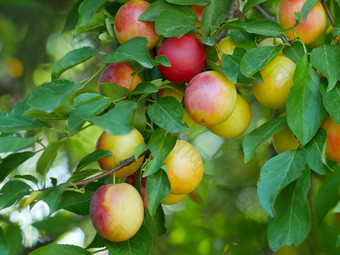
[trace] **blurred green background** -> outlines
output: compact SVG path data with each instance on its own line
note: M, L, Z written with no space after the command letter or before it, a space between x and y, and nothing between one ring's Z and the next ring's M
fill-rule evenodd
M270 140L258 149L253 159L244 165L241 143L243 137L232 139L223 139L212 134L201 127L195 126L191 132L182 134L181 138L188 140L197 148L205 162L205 177L195 194L177 205L165 206L167 233L155 241L151 254L186 254L274 254L267 245L266 228L267 216L259 202L256 191L256 186L261 167L275 153ZM95 24L89 32L75 31L68 31L65 21L77 2L68 0L0 0L0 108L7 112L33 88L46 81L50 81L50 74L54 63L70 50L87 45L95 47L105 52L109 52L113 49ZM19 211L16 206L0 211L0 227L5 231L5 235L0 235L0 254L26 254L31 250L51 242L68 243L85 246L90 243L95 233L88 217L80 217L65 211L60 211L48 218L48 209L46 204L39 202L30 209ZM311 203L313 222L312 230L307 240L298 248L286 247L275 254L340 254L340 250L335 248L340 225L340 216L328 212L323 220L316 220L316 205L321 206L324 198L317 195L320 189L324 192L323 196L338 196L340 175L336 172L326 178L312 175L312 188L309 195ZM96 141L101 132L99 128L94 127L77 134L58 156L48 177L57 177L59 182L65 181L81 158L94 150ZM245 87L239 91L251 105L253 117L248 132L268 119L272 113L258 104L252 95L250 87ZM66 72L63 76L74 81L80 81L89 77L104 65L99 57ZM34 168L39 154L18 168L15 174L34 174ZM40 137L50 140L58 140L58 134L52 131L44 130ZM97 78L83 89L94 93L97 89ZM1 244L10 241L9 250L1 249ZM67 129L66 123L60 125L60 129ZM112 2L112 9L116 8L116 4ZM72 24L72 20L68 20L68 24ZM335 187L335 194L331 192Z

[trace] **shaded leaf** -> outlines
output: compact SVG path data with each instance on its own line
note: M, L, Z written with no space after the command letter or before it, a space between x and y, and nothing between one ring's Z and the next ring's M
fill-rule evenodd
M79 171L88 165L101 159L105 157L110 157L112 156L112 152L108 150L99 149L87 155L83 158L81 159L76 169L76 171Z
M323 104L327 111L331 117L336 123L340 125L340 110L339 112L340 106L340 85L335 86L335 88L328 92L327 89L327 82L324 78L320 80L320 84L319 85L323 100Z
M39 248L29 253L29 255L47 255L45 254L52 255L62 255L60 254L67 255L76 255L74 254L81 255L90 255L92 254L83 248L78 246L62 244L51 244Z
M31 187L24 182L17 180L11 180L4 185L0 191L1 194L0 199L0 209L6 208L10 206L20 199L30 191Z
M90 22L93 17L95 13L106 1L107 0L84 0L80 5L78 9L79 14L79 18L78 25L80 27L85 25Z
M0 115L0 132L6 132L10 133L20 131L29 130L46 126L49 126L49 124L45 122L35 120L31 118L23 117L9 116L11 115L5 116L7 115Z
M36 153L27 151L28 152L15 153L10 155L3 159L2 158L2 162L0 164L0 182L2 182L6 177L8 175L19 166L23 163L30 158L35 155L35 154Z

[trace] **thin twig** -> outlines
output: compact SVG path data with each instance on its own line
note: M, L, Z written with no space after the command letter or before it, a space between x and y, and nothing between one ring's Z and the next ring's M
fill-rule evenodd
M266 12L260 5L256 5L255 7L265 18L266 19L277 22L276 18L273 17ZM291 44L286 38L285 36L280 36L280 37L284 43Z
M232 1L229 8L228 15L228 20L230 20L234 18L235 16L236 13L238 17L239 18L241 19L241 17L239 9L239 0L232 0ZM217 42L218 42L224 38L226 36L227 30L221 30L218 34L216 38Z
M321 4L322 4L324 9L325 9L327 15L332 25L333 27L335 23L335 22L334 18L332 14L325 1L326 0L321 0Z

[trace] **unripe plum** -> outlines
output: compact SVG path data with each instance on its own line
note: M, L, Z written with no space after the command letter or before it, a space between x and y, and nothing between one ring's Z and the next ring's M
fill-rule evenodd
M97 141L96 150L100 149L109 150L113 153L113 157L106 157L99 160L98 161L99 166L104 170L109 170L117 166L117 163L125 159L132 157L134 153L137 146L144 143L144 139L141 133L136 129L132 129L129 134L119 135L113 135L107 132L103 132ZM115 173L117 178L123 178L128 176L136 172L141 165L144 159L144 155L135 162L129 165L122 168Z
M339 162L340 162L340 125L335 122L334 121L329 115L323 122L321 126L321 127L325 129L327 133L326 152L326 157L334 161Z
M240 135L245 132L248 127L250 123L252 114L251 113L251 109L248 102L244 99L241 95L237 94L236 105L234 110L231 116L221 123L215 126L208 127L209 130L213 133L219 136L226 138L231 138L236 137Z
M123 5L118 11L115 17L114 26L114 30L117 38L120 43L123 43L137 36L146 37L148 41L148 49L154 48L160 39L160 35L156 34L154 22L144 21L138 19L139 17L150 5L149 3L143 0L132 0Z
M299 147L300 145L299 141L297 139L293 133L289 128L287 125L286 127L279 131L273 135L273 144L275 151L279 154L286 151L295 149Z
M276 109L285 108L287 98L290 90L293 85L293 78L295 70L296 65L293 61L288 58L284 56L278 56L266 65L260 72L264 82L262 83L253 83L252 88L253 93L256 98L261 104L270 108Z
M319 2L311 9L309 13L305 22L301 23L294 29L296 36L300 38L305 44L311 44L321 35L324 30L326 26L326 14L324 9L321 3ZM279 5L278 10L278 19L280 24L283 29L287 29L294 26L297 23L293 15L297 12L301 12L303 6L306 0L282 0ZM291 29L285 32L291 40L295 39L294 33Z
M224 75L216 71L206 71L195 76L189 83L186 89L184 98L185 102L185 106L190 117L197 123L204 126L211 126L216 125L227 119L232 113L235 107L237 94L234 84Z
M163 77L168 80L174 83L184 83L190 81L194 76L198 74L204 69L206 62L206 55L204 49L202 45L198 39L189 35L185 35L179 38L175 37L166 39L160 47L157 55L162 55L166 56L171 64L170 67L159 65L158 68Z
M126 62L124 63L118 63L112 64L105 69L101 75L101 76L98 83L98 89L100 93L101 91L100 84L103 83L112 82L110 83L115 83L128 89L132 92L138 84L142 82L142 80L139 74L131 75L135 72L130 63Z
M169 193L167 197L162 201L162 204L171 205L175 204L183 200L186 196L186 194L180 195L176 195Z
M142 224L144 217L144 212L143 203L140 195L134 187L126 183L122 183L118 184L108 184L100 187L93 195L90 206L90 215L93 225L98 233L104 238L113 242L121 242L127 240L136 234Z
M203 176L203 163L201 158L199 154L195 148L189 143L185 141L178 139L175 146L167 157L164 162L166 166L170 183L171 189L170 193L176 195L183 195L193 191L199 184Z

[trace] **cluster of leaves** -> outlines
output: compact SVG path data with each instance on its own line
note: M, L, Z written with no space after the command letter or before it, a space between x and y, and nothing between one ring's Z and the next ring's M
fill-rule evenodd
M42 84L33 90L8 113L0 111L0 153L9 153L0 163L0 181L4 180L14 169L39 152L31 149L36 144L42 144L42 140L37 136L42 129L58 129L56 122L68 122L68 132L60 134L58 141L51 141L45 146L36 166L36 175L16 175L1 188L0 209L19 203L21 209L35 201L43 200L50 206L50 215L61 208L80 215L88 215L91 196L105 181L86 182L92 176L102 174L102 170L90 168L90 164L104 157L111 156L110 152L101 150L90 153L80 161L71 178L66 183L59 183L53 178L53 187L34 190L26 181L40 186L39 178L46 184L46 176L64 143L89 126L96 125L113 134L127 134L133 126L141 131L147 144L137 148L134 156L136 160L148 147L151 153L143 166L143 176L148 176L147 189L148 209L142 229L133 237L124 243L111 243L97 235L88 248L108 247L109 253L126 252L131 249L133 254L145 254L150 251L153 240L165 232L163 211L160 204L170 191L170 187L166 172L161 166L177 140L176 133L187 131L188 127L181 123L184 114L182 104L172 97L164 97L158 101L157 92L169 83L163 80L157 69L158 65L170 66L169 61L163 56L151 57L147 47L147 38L136 37L118 46L112 53L107 54L91 47L84 47L69 52L54 65L50 82ZM287 45L257 47L257 42L264 37L285 37L284 31L277 22L261 18L248 19L246 14L263 1L248 1L244 7L242 20L228 20L229 0L192 0L188 1L172 0L159 0L152 3L139 19L155 22L156 32L164 37L179 37L188 33L199 33L207 54L207 68L223 72L231 81L246 84L262 81L260 70L282 52L296 64L293 87L286 102L287 117L279 117L268 121L248 134L243 141L245 163L250 160L258 147L280 130L288 125L301 144L300 148L282 153L270 159L262 168L258 188L258 194L262 205L268 214L268 238L270 247L274 250L289 244L299 245L307 236L311 227L309 202L306 198L310 185L311 174L326 175L333 171L325 159L326 132L320 126L327 112L340 125L340 84L340 46L325 44L316 48L308 48L299 40ZM104 67L88 80L77 82L60 78L65 71L77 65L95 58L104 53L103 63L131 62L135 70L144 79L133 92L112 83L101 84L101 93L84 93L83 88L102 71ZM74 29L76 35L84 32L95 31L103 42L116 42L112 28L113 16L107 11L121 6L104 0L85 0L75 6L65 26L66 30ZM218 35L226 29L237 46L232 55L223 55L221 67L216 65L217 57L216 45ZM55 244L38 249L30 254L90 254L87 250L77 247ZM199 31L195 24L198 20L189 4L209 5L204 10ZM338 202L338 196L323 208L320 219ZM340 35L340 24L337 20L332 32L335 37ZM313 1L307 1L301 15L305 18L309 11L308 7ZM315 71L322 73L325 78L320 79ZM319 201L326 195L320 193ZM84 189L78 185L87 184ZM6 235L0 231L0 238Z

